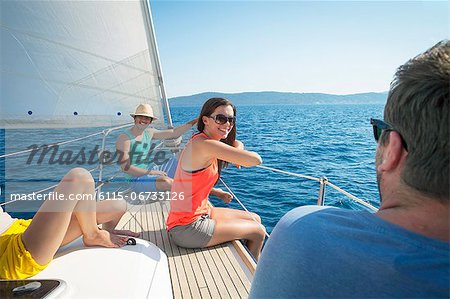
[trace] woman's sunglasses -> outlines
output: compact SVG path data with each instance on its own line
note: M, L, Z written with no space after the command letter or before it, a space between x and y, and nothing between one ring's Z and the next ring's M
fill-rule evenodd
M234 125L236 121L236 118L234 117L228 117L222 114L218 114L214 116L208 116L213 119L214 119L216 123L222 125L228 122L231 124L229 125Z
M370 122L373 127L373 132L375 141L378 142L380 138L383 131L395 131L399 133L401 137L402 141L402 143L405 149L408 150L407 145L400 133L394 129L391 125L387 123L382 120L370 118Z
M143 118L144 119L149 119L149 120L150 125L153 121L153 118L148 116L140 115L136 115L135 117Z

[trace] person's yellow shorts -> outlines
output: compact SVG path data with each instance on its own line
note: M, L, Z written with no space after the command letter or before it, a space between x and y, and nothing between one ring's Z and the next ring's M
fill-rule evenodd
M0 279L25 279L35 275L45 269L47 265L41 265L37 263L26 249L22 241L22 235L32 221L30 220L17 219L0 237Z

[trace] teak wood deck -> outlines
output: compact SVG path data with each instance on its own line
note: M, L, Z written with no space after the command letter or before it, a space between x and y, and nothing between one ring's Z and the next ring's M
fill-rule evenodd
M236 241L204 249L188 249L179 247L170 240L165 227L165 220L167 219L169 202L156 202L149 204L132 206L122 219L118 226L123 229L128 229L141 233L140 237L153 243L167 254L173 294L173 298L247 298L251 283L249 277L254 270L255 265L248 257L240 242ZM251 269L246 274L240 264L244 259Z

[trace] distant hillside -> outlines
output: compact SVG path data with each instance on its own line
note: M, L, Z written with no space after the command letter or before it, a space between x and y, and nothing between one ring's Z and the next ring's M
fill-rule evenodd
M169 99L171 107L201 106L207 99L214 97L224 97L230 100L238 106L253 105L291 105L314 104L385 104L387 97L387 92L377 93L365 93L346 95L337 95L318 93L298 93L276 92L258 92L228 93L207 92L188 96L182 96Z

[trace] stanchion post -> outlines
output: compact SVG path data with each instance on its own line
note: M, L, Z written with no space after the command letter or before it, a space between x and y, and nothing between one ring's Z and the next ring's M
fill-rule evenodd
M320 186L319 190L319 194L317 202L317 205L322 206L324 205L325 198L325 194L326 182L328 181L327 177L323 176L319 179Z

